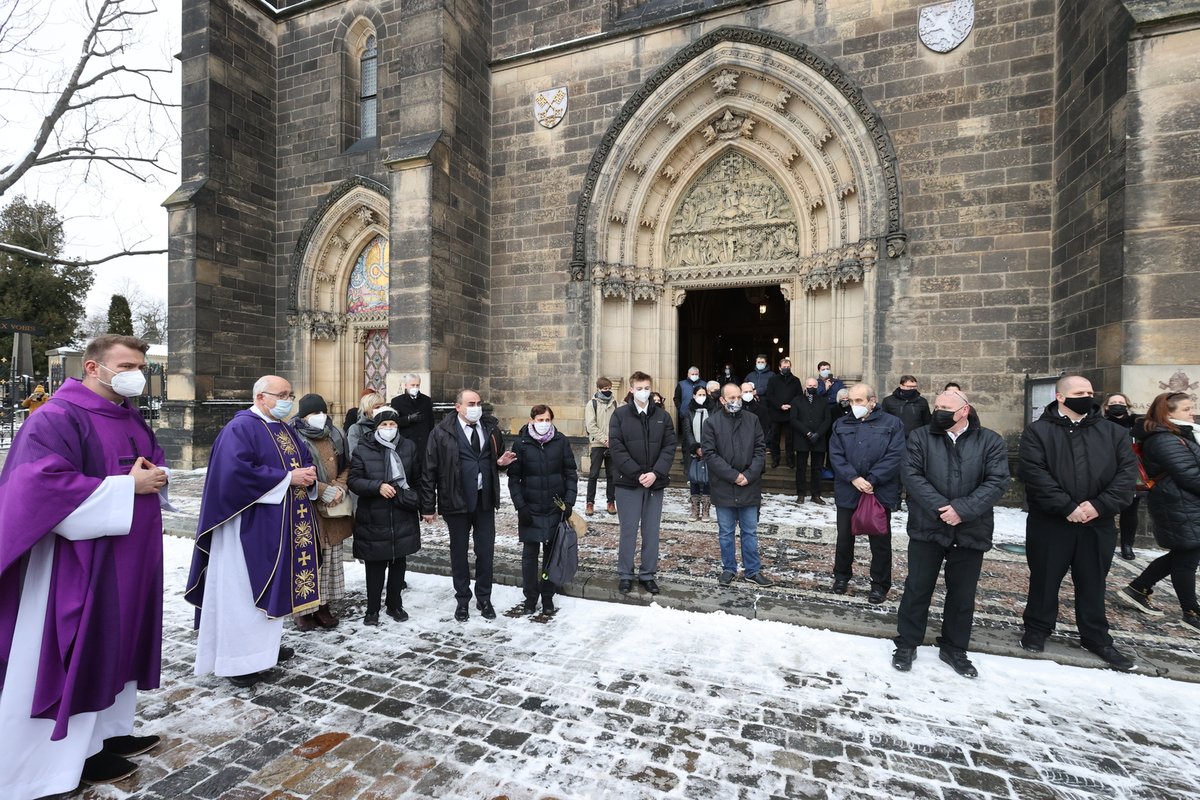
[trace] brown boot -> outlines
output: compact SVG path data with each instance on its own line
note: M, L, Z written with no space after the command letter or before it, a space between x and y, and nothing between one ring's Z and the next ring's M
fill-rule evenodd
M611 501L607 503L607 513L611 515L616 515L617 511L616 503Z
M710 514L711 502L709 496L703 496L701 502L701 519L707 521L711 520Z
M339 622L328 604L321 605L313 616L317 625L325 629L332 629L337 627Z
M304 615L298 615L293 617L293 621L296 629L301 632L310 632L316 629L317 625L315 618L315 614L306 614Z
M689 521L698 521L700 518L700 496L696 495L690 495L690 508Z
M588 517L594 515L594 502L586 502L585 513Z

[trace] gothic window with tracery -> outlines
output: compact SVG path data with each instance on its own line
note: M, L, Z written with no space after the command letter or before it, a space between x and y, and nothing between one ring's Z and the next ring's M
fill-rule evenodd
M360 252L350 276L346 301L346 312L351 315L388 312L388 288L389 284L388 243L384 236L376 236Z

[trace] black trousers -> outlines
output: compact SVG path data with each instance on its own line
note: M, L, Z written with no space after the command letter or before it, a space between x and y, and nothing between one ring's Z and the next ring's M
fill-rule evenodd
M402 608L401 594L406 570L406 557L402 557L392 560L364 561L365 568L367 603L366 614L378 614L381 609L381 598L384 593L386 575L386 608L390 611Z
M478 602L490 601L493 579L493 567L495 536L495 519L493 506L484 502L484 495L481 491L476 512L463 514L450 514L444 516L449 532L452 576L456 599L459 604L465 604L472 598L471 583L472 574L468 558L468 543L472 540L475 559L475 568L474 572L475 588L474 594Z
M552 599L555 593L555 587L553 583L541 580L540 575L545 569L548 564L551 543L548 541L543 543L537 542L523 542L522 559L523 592L527 602L534 603L541 596L543 603Z
M765 436L772 461L778 461L780 457L780 443L782 440L784 457L789 464L794 463L793 446L793 429L787 420L778 421L772 420L769 431L765 431Z
M946 590L941 633L937 640L939 647L965 652L969 647L977 589L984 555L983 551L966 549L956 546L944 547L936 543L910 539L908 546L908 571L898 613L896 645L915 648L923 644L927 628L929 611L939 572L944 568Z
M615 484L613 483L611 454L608 447L590 447L590 462L586 498L586 503L594 503L596 495L598 479L603 464L606 483L606 499L610 503L615 502Z
M855 509L839 507L837 509L837 537L833 572L834 577L849 580L851 576L854 557L855 543L857 539L868 539L871 553L870 576L872 587L886 591L891 588L892 558L892 534L877 536L855 536L851 534L851 519ZM887 514L890 527L890 510Z
M1120 545L1132 547L1134 545L1138 528L1138 511L1140 503L1140 498L1135 496L1131 504L1121 511L1119 517Z
M812 497L819 497L821 493L821 473L825 459L824 451L811 450L807 451L799 450L796 454L796 474L795 479L797 497L803 498L806 494ZM805 477L806 469L806 462L809 466L812 475L806 485Z
M1075 590L1076 624L1084 644L1100 647L1112 644L1105 608L1105 583L1112 562L1117 535L1116 525L1111 518L1087 526L1031 512L1027 518L1026 551L1030 574L1030 585L1027 603L1023 616L1026 631L1041 636L1049 636L1055 629L1058 613L1060 588L1064 577L1070 571Z
M1151 562L1139 576L1132 581L1132 586L1147 592L1158 582L1169 575L1182 610L1191 610L1200 611L1196 593L1196 576L1197 568L1200 564L1200 548L1173 549Z

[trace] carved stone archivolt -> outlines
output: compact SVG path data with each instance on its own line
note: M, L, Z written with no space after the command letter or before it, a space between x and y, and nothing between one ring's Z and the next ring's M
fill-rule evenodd
M312 339L319 340L335 340L345 333L348 323L347 315L333 312L302 309L288 315L288 324L295 328L299 328L309 333Z

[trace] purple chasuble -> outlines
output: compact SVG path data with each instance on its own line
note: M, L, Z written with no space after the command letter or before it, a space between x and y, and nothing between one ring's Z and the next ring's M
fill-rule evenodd
M55 720L54 741L65 737L70 716L107 709L130 680L143 690L159 687L163 586L162 557L162 521L158 494L134 495L132 524L128 535L72 541L55 535L52 573L31 717ZM14 441L0 477L0 686L7 671L28 551L78 507L110 476L128 475L139 455L161 466L165 457L139 411L126 401L115 405L72 377L39 411L24 422Z
M240 538L255 605L273 619L316 608L320 605L317 582L319 548L317 544L317 516L306 487L289 486L283 501L272 505L255 502L278 485L293 468L312 466L309 452L288 424L268 422L251 410L241 410L219 433L211 452L185 599L197 607L196 624L198 628L213 530L240 515Z

